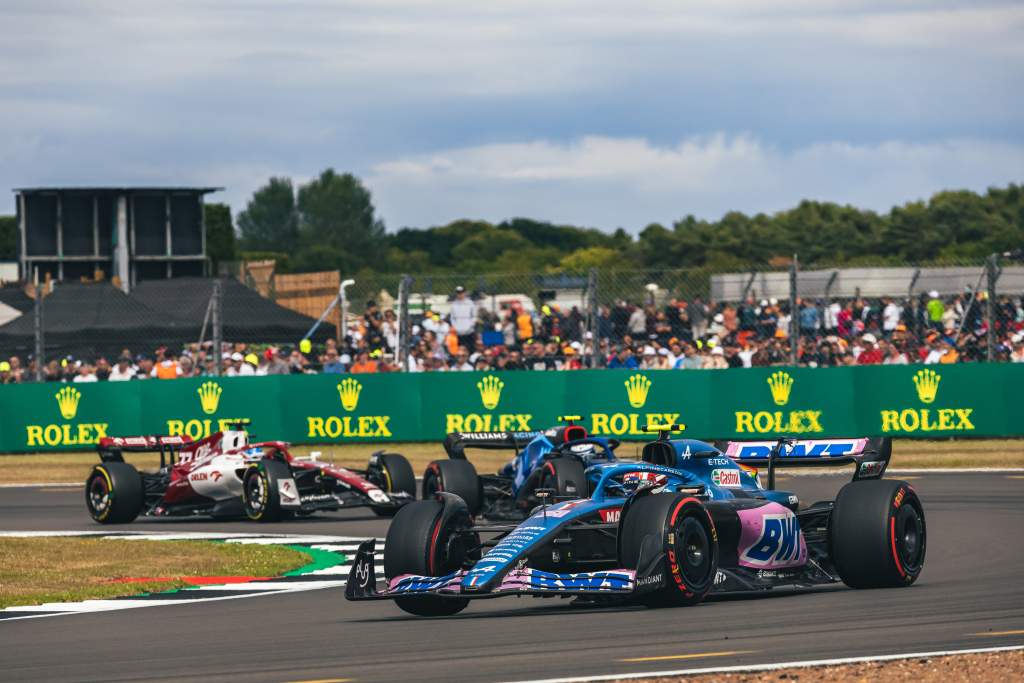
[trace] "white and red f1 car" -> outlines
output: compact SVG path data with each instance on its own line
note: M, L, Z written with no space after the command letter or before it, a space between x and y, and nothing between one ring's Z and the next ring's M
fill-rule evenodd
M256 521L275 521L296 514L305 515L318 511L367 506L380 516L391 516L403 505L415 500L416 481L410 464L402 454L374 452L365 470L353 470L291 455L287 443L276 441L251 443L243 421L195 442L186 436L103 437L97 447L102 462L94 467L85 484L86 503L92 519L104 524L127 523L139 516L183 516L244 517ZM123 460L126 452L159 452L161 465L156 472L141 472Z

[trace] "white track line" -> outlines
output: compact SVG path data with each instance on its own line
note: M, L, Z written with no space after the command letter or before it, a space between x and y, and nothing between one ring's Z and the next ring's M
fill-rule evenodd
M10 483L0 484L0 488L32 488L53 487L57 488L74 487L80 488L84 486L84 483L80 482L60 482L40 483L18 483L12 484Z
M1024 645L1011 646L894 654L815 660L804 660L777 663L682 669L678 670L611 674L594 676L523 680L515 683L584 683L630 679L642 679L675 676L722 673L773 671L794 668L805 668L908 659L1002 652L1024 650Z
M18 616L0 617L0 625L5 621L136 608L186 604L342 587L346 584L352 565L348 562L321 569L304 572L302 576L317 575L317 579L294 581L285 576L249 582L184 587L172 592L156 592L146 599L93 599L74 602L12 607L0 610L0 614L16 612ZM355 537L316 535L223 533L214 532L154 533L124 531L115 533L104 531L62 531L46 532L0 531L0 537L28 537L37 536L169 541L176 540L218 540L230 543L242 544L318 546L348 559L354 557L358 544L369 539ZM216 597L195 597L216 591ZM382 577L381 563L377 563L377 576ZM186 593L194 597L186 598L181 593ZM376 539L380 547L384 539ZM377 553L378 560L382 560L382 554Z
M1024 472L1024 467L978 467L974 468L901 468L887 469L885 473L910 474L920 474L937 473L944 474L967 473L1015 473Z
M108 529L98 528L90 531L75 530L47 531L0 531L0 537L91 536L121 540L224 540L228 542L247 542L269 544L281 544L293 542L300 544L315 545L320 544L346 546L356 548L370 537L335 536L330 535L274 534L227 532L163 532L125 531L113 532Z

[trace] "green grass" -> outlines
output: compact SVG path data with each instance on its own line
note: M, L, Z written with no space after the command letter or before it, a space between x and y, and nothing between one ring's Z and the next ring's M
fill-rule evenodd
M39 537L35 538L0 538L0 607L118 597L180 588L191 584L180 577L246 576L259 577L277 576L306 564L311 560L307 553L276 545L248 545L193 541L112 540L68 537ZM128 578L157 578L166 580L124 583L117 580Z

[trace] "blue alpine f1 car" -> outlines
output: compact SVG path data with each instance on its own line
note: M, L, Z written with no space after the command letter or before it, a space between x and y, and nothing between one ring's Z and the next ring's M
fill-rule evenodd
M635 602L651 606L697 604L710 593L755 591L781 586L804 587L841 581L854 588L909 586L919 577L925 557L926 531L923 504L907 482L882 479L891 453L891 439L845 439L724 444L722 449L694 439L671 439L667 429L655 440L644 445L641 462L607 462L586 468L590 497L563 500L550 490L534 492L544 501L519 525L477 524L465 500L447 491L400 508L390 527L383 554L385 585L376 585L373 540L361 544L345 589L347 600L394 600L403 611L422 616L455 615L472 600L512 595L579 597L588 603ZM801 507L797 495L773 489L777 467L849 464L857 466L852 481L842 488L835 500ZM753 465L767 468L768 487L762 487Z
M458 432L449 434L443 443L448 459L430 462L424 473L422 483L423 500L433 499L438 491L454 493L464 500L471 515L495 520L518 521L528 516L530 510L540 502L534 491L552 489L558 497L577 498L589 496L585 470L592 465L617 461L613 450L620 444L617 439L589 436L585 428L575 423L579 416L562 417L568 424L541 431L517 432ZM510 461L495 474L480 474L466 456L466 449L507 450L513 452Z

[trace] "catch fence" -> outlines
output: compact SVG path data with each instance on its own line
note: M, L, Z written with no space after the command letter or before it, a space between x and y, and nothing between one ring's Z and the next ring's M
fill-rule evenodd
M169 354L186 374L218 375L265 371L276 349L287 348L291 372L320 372L335 346L337 360L350 366L362 349L393 370L444 370L460 362L450 335L472 355L490 349L525 350L536 362L525 367L561 367L571 356L583 367L602 368L627 346L643 369L665 368L651 363L650 352L680 359L691 347L700 359L722 354L733 367L745 353L744 365L828 366L852 363L845 349L873 342L892 362L1024 360L1024 269L1010 254L929 267L856 265L800 267L798 254L791 262L764 264L743 271L717 272L709 268L634 270L603 268L579 272L399 274L338 273L274 274L272 262L249 264L234 277L144 281L127 294L108 283L48 283L0 292L13 317L0 327L0 352L22 380L72 381L76 376L108 373L120 356L130 356L134 367L147 355L157 365ZM447 336L459 298L472 302L470 328ZM487 356L478 370L503 370ZM235 355L257 360L247 370Z

